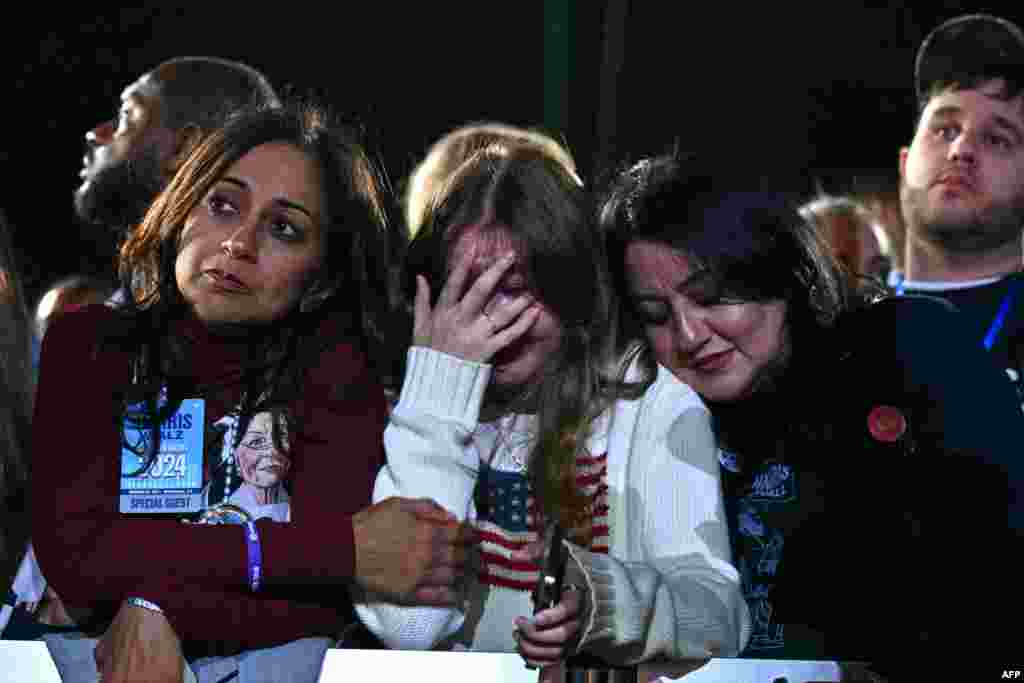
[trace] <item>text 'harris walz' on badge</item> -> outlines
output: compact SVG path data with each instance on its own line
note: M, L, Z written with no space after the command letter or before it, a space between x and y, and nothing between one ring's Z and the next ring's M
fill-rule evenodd
M126 514L182 514L198 512L201 506L203 475L203 439L205 403L203 399L188 399L183 401L179 409L161 424L158 450L148 467L144 467L152 452L152 430L130 410L123 422L123 437L121 453L120 512Z

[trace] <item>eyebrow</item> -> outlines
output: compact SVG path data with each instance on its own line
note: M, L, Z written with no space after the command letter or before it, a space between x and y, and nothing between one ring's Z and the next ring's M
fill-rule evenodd
M1015 122L1000 115L995 115L994 120L997 126L1005 129L1011 132L1019 141L1022 137L1021 128Z
M311 212L301 205L293 202L284 198L276 198L272 201L277 205L303 213L311 220L315 220ZM220 182L227 182L235 185L245 190L250 190L249 185L240 179L231 176L227 176L220 179Z
M993 119L996 125L1011 132L1019 138L1024 138L1024 134L1021 130L1021 126L1006 117L999 114L994 114ZM947 105L936 109L932 113L931 118L944 118L962 113L963 108L953 105Z

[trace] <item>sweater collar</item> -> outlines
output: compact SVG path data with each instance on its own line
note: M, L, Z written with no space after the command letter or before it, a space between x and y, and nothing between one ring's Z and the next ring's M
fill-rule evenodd
M170 325L171 336L184 342L184 349L192 374L200 385L219 384L232 384L242 379L245 368L256 366L263 360L267 346L276 330L274 326L220 328L208 325L190 312Z

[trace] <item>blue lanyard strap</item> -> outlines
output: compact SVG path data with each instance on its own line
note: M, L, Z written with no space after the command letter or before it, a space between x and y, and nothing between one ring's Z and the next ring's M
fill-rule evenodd
M905 277L903 273L898 271L894 271L890 273L890 284L896 296L903 296L905 292Z
M990 351L994 345L1003 326L1006 318L1013 304L1016 295L1021 283L1020 279L1013 282L1001 302L998 310L983 340L983 345L986 350ZM895 295L900 296L904 295L905 289L904 278L901 273L893 287Z
M1007 315L1012 305L1021 281L1017 280L1012 283L1010 288L1004 297L999 308L984 339L983 343L986 350L991 350L1004 324Z

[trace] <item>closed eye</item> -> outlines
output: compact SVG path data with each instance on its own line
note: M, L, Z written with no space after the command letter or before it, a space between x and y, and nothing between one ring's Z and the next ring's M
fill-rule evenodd
M732 297L722 294L715 294L703 296L700 295L692 296L691 299L695 305L706 308L722 306L731 306L746 303L743 299L736 297Z
M665 324L669 319L669 310L667 305L662 301L650 299L635 299L633 302L633 308L636 315L640 322L645 325L656 326Z

